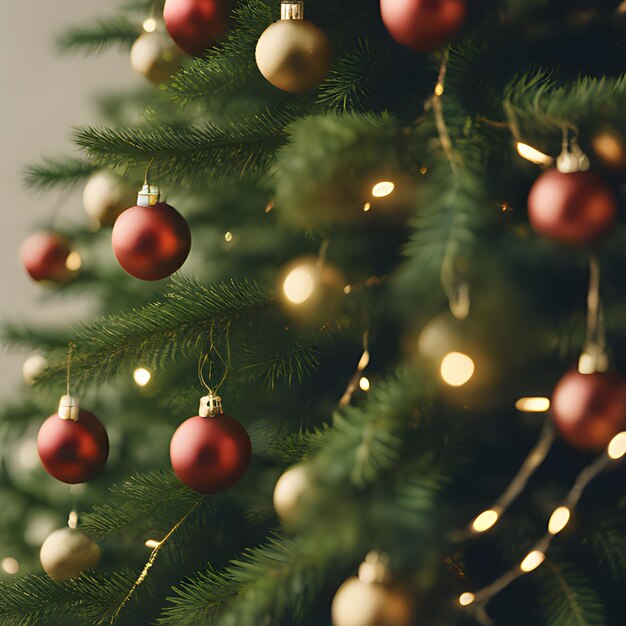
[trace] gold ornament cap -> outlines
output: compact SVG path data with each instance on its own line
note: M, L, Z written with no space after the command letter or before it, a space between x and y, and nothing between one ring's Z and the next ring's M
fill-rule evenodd
M304 20L304 1L296 1L289 0L281 2L281 20Z
M389 558L385 554L373 551L366 556L364 562L359 566L358 577L361 582L367 584L386 584L391 582L391 574L389 566Z
M138 193L137 201L137 205L142 207L153 206L160 202L160 192L159 187L155 185L151 185L146 183Z
M202 417L215 417L223 413L222 404L222 399L218 396L212 394L202 397L200 401L199 416Z
M70 395L63 395L60 400L58 410L58 416L62 419L76 421L79 419L79 403L77 398Z
M582 171L588 171L590 168L590 160L575 140L570 141L564 140L562 151L556 160L556 165L559 172L564 173L574 173Z

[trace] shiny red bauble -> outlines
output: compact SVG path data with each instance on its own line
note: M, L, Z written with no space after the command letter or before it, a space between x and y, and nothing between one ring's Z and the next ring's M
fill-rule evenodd
M80 410L78 420L62 419L56 414L49 417L40 428L37 439L38 452L42 463L47 472L59 481L70 484L84 483L98 476L106 464L109 451L109 443L106 431L101 422L94 416L86 411Z
M166 0L163 15L167 29L171 37L181 49L193 56L201 56L205 50L215 44L227 31L232 2L228 0Z
M466 0L381 0L380 8L383 21L390 35L400 44L419 52L430 52L444 45L458 33L463 25L466 15Z
M569 444L578 449L591 452L601 452L616 434L626 429L626 382L619 374L608 372L600 372L588 374L582 374L575 368L563 377L554 390L551 403L551 413L555 426L562 436Z
M116 258L124 270L131 275L142 280L150 281L159 280L169 276L179 269L188 257L191 245L191 235L187 222L175 209L166 203L161 202L151 206L134 206L123 212L115 222L112 234L112 245Z
M246 430L237 420L223 414L212 417L196 416L185 421L176 431L171 441L170 456L173 469L180 480L194 491L203 494L212 494L220 492L230 487L240 480L247 470L251 459L251 442Z
M616 197L611 188L606 182L594 173L587 171L563 173L554 168L542 173L532 186L528 200L528 210L530 222L535 230L542 235L559 242L572 244L587 245L594 243L607 234L616 221L617 209Z
M68 242L62 237L54 233L46 232L38 232L28 237L22 245L20 253L22 262L26 270L34 281L48 281L60 283L68 279L72 274L66 265L71 249Z

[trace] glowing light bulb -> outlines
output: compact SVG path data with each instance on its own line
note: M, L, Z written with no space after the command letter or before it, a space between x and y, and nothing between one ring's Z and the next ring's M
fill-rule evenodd
M459 598L459 604L464 607L471 605L475 600L476 598L475 594L474 594L470 592L464 592Z
M473 376L475 369L475 365L473 361L468 355L458 352L451 352L444 357L441 363L440 371L442 379L451 386L458 387L462 386L468 382Z
M150 381L152 377L151 373L147 369L143 368L136 368L133 374L133 378L136 384L140 387L145 387Z
M155 19L152 17L148 17L143 23L143 30L146 32L151 33L155 31L157 27L157 23Z
M522 158L539 165L549 166L553 162L553 158L527 144L518 141L517 146L518 153Z
M382 198L388 196L393 192L395 188L395 184L390 181L381 181L374 185L371 192L372 196L378 198Z
M14 558L10 557L5 557L0 563L0 565L5 572L11 575L17 574L20 568L18 561Z
M227 242L231 242L233 239L233 234L230 232L226 232L224 236L225 241Z
M72 251L68 256L65 264L67 269L71 271L76 271L80 269L82 265L82 260L80 255L77 251Z
M160 544L160 542L156 540L152 539L149 539L145 541L145 546L149 548L153 549L157 548Z
M542 551L538 550L534 550L527 555L524 559L520 565L520 568L523 572L528 573L536 569L543 563L545 559L545 555Z
M551 534L555 535L562 531L567 525L569 521L571 516L571 512L567 507L561 506L556 509L552 514L549 521L548 525L548 529Z
M371 208L372 206L370 202L366 202L363 207L363 210L364 212L368 212Z
M308 300L313 294L316 284L316 276L312 267L304 266L300 266L293 269L286 277L283 284L283 291L287 299L294 304L302 304Z
M472 525L473 530L476 532L481 533L486 531L493 527L497 522L499 518L499 513L494 510L487 510L477 516Z
M370 390L370 382L368 378L366 377L362 377L359 382L359 386L361 390L366 392Z
M550 406L550 399L546 397L522 397L517 400L515 404L515 408L522 412L536 413L549 411Z
M74 529L76 529L78 525L78 513L75 511L71 511L68 517L68 524L69 528Z
M444 86L442 83L438 83L436 86L434 91L435 95L439 97L443 95L444 91Z
M607 453L610 458L616 460L622 458L626 453L626 430L616 435L611 441L607 449Z

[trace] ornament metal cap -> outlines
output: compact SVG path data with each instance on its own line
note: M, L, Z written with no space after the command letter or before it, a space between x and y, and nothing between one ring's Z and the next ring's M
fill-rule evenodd
M366 557L364 562L359 566L358 577L361 582L367 584L374 584L372 583L382 584L390 582L391 578L391 573L389 567L389 560L387 555L377 552L370 552Z
M586 171L590 169L590 163L589 159L575 140L568 141L566 138L563 143L563 147L562 151L556 160L556 165L559 172L564 173L575 173L581 171Z
M281 20L304 20L304 1L283 0L281 4Z
M58 410L58 416L62 419L76 421L79 419L79 403L77 398L70 395L63 395L60 400Z
M146 183L138 193L137 201L137 205L143 207L156 205L160 200L160 192L159 187L155 185L151 185Z
M210 395L202 397L200 401L199 416L202 417L214 417L223 413L221 397L210 394Z

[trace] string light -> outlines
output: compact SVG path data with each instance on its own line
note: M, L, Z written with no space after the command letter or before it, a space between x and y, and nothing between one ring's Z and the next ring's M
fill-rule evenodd
M438 83L435 88L434 92L436 96L441 97L443 94L445 89L443 84L442 83Z
M10 557L6 557L1 561L0 565L4 571L8 574L13 575L17 574L20 568L19 563L15 558Z
M155 19L152 17L148 17L143 23L143 30L148 33L151 33L155 31L157 27L157 23Z
M520 565L520 569L525 573L531 572L538 568L545 560L545 553L539 550L533 550L524 558Z
M395 184L390 181L380 181L373 186L371 193L373 197L377 198L381 198L389 196L393 192L395 188Z
M366 202L363 207L363 210L364 212L368 212L371 208L372 206L370 202Z
M491 509L483 512L477 516L472 525L472 529L477 533L481 533L486 531L493 527L497 522L499 518L499 513L495 510Z
M520 156L525 159L538 165L548 166L552 164L553 158L527 144L517 141L517 151Z
M567 525L570 519L571 515L569 508L562 506L556 509L551 516L548 525L548 530L550 534L555 535L562 531Z
M459 604L464 607L471 605L475 600L476 598L475 594L474 594L470 592L464 592L459 598Z
M232 242L233 238L233 234L230 232L226 232L224 236L225 241L228 242Z
M145 541L145 546L148 548L153 549L158 548L161 542L158 541L153 539L149 539Z
M442 379L449 385L455 387L459 387L465 385L471 379L474 374L475 369L475 365L473 361L468 355L458 352L451 352L444 357L441 363L440 371Z
M146 369L142 367L136 369L133 373L133 378L136 384L140 387L145 387L150 381L152 377L151 373Z
M315 269L313 266L306 265L302 265L295 268L288 273L283 283L283 292L288 301L293 304L302 304L308 300L313 294L317 280Z
M549 397L523 397L516 400L515 407L518 411L532 413L539 413L548 411L551 405Z
M359 382L359 386L362 391L367 392L370 390L370 382L368 378L364 376L363 378L362 376Z
M610 458L616 461L626 455L626 430L616 435L611 441L607 449L607 453Z
M80 254L76 251L72 251L68 256L65 264L67 269L71 271L76 271L80 269L82 265L82 260Z

